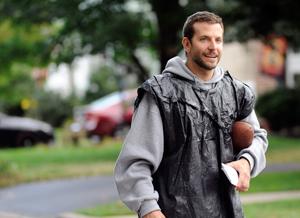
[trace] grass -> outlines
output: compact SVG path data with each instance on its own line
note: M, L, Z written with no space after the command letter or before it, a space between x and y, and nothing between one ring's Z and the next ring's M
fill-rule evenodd
M119 153L122 143L120 140L106 139L100 144L93 144L87 141L82 142L77 146L73 146L61 136L60 136L54 146L38 146L29 148L9 149L2 149L0 153L0 186L7 186L25 182L50 179L71 177L106 174L112 174L115 161ZM274 163L289 163L300 162L300 139L288 138L270 135L269 140L269 148L267 154L267 160L269 164ZM261 190L266 188L271 189L278 189L287 184L280 184L284 177L289 182L290 187L298 187L299 180L294 177L292 173L287 173L280 175L272 174L259 176L252 181L252 186L251 190ZM273 180L272 185L268 184L270 180ZM263 183L261 180L267 180ZM58 135L62 132L61 130Z
M117 140L107 140L98 145L82 146L40 146L28 148L10 149L3 149L0 153L0 186L6 186L24 182L60 178L81 176L111 174L113 170L114 164L121 147L121 142Z
M263 173L256 177L251 180L250 188L248 192L252 193L259 192L269 192L287 190L300 190L300 171L292 171L290 172L281 172Z
M300 210L300 199L295 200L287 200L272 202L265 203L261 203L247 204L243 206L245 216L248 218L280 218L284 217L293 218L299 218ZM89 216L98 217L108 216L129 215L134 213L129 210L126 206L119 201L113 203L109 204L102 205L94 208L80 210L78 213Z
M291 138L283 137L272 135L270 135L269 140L269 145L268 150L266 154L267 160L269 164L276 163L295 163L300 162L300 138Z
M89 216L103 217L104 216L111 216L126 215L135 214L127 208L121 201L116 201L118 202L115 202L108 204L101 205L93 208L90 208L79 210L78 213Z
M78 163L91 163L101 161L115 161L117 157L118 153L120 149L120 144L115 142L111 142L113 143L101 146L77 147L70 146L64 147L48 146L50 147L45 146L26 148L12 149L2 150L0 153L0 159L2 160L13 161L17 164L28 167L32 167L40 165L54 164L62 164L69 163L67 164Z
M295 148L300 146L300 138L295 138L297 137L291 138L293 137L287 137L271 134L268 137L269 143L273 149L280 150L284 150L288 148Z
M106 139L99 144L95 144L85 141L77 146L73 146L63 140L60 136L58 142L53 146L38 146L29 148L7 149L2 149L0 153L0 186L7 186L25 182L50 179L82 176L108 174L112 174L115 161L120 151L122 142L120 140ZM288 138L270 135L269 140L269 148L267 154L267 159L268 163L289 163L300 162L300 139ZM267 175L262 175L253 180L251 190L279 189L283 186L290 186L283 188L288 189L292 187L299 187L300 182L294 175L299 177L299 173L281 173L280 175L272 174ZM283 181L291 181L288 183Z
M244 208L244 212L247 218L281 218L285 217L292 218L299 218L300 210L300 206L299 208L300 203L300 199L296 199L298 200L287 200L275 202L267 203L261 203L245 205Z

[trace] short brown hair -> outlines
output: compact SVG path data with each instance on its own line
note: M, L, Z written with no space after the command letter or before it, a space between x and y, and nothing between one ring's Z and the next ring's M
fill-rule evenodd
M224 27L223 22L221 17L213 13L206 11L199 11L189 16L185 22L183 28L183 37L187 37L190 41L191 40L194 34L194 31L193 24L197 22L204 22L212 24L220 24L223 30L224 30Z

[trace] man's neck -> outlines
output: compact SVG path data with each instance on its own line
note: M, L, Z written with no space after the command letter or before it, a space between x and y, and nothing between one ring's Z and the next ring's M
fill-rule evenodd
M214 69L210 70L208 70L201 68L196 65L191 63L192 62L187 62L186 65L189 69L195 76L201 80L206 81L210 80L210 78L211 80L214 74Z

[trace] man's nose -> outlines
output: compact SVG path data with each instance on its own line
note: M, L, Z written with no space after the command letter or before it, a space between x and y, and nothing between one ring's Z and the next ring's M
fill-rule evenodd
M209 44L209 49L215 49L217 45L216 41L215 40L211 40Z

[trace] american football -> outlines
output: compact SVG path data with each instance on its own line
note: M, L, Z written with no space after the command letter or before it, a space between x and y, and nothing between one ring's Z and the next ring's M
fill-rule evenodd
M253 140L254 135L254 131L252 126L249 123L241 121L235 121L232 126L231 137L232 137L233 147L235 152L239 152L241 150L250 146Z

